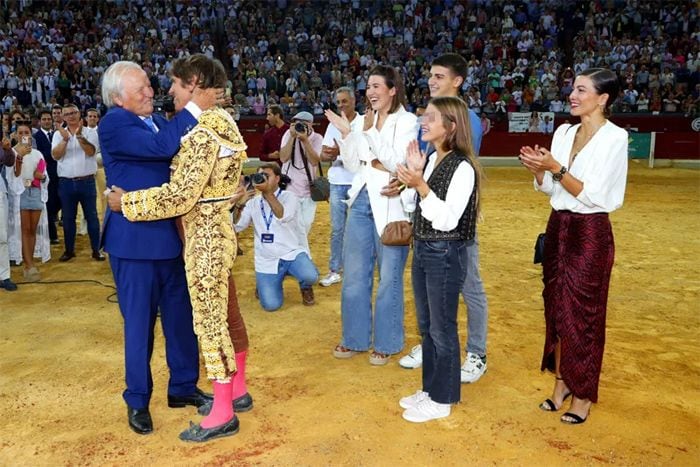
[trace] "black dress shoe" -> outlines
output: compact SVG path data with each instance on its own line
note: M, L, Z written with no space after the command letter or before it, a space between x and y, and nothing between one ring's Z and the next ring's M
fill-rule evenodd
M95 250L94 250L92 254L92 258L98 261L105 261L105 257L99 251Z
M233 404L234 413L239 412L245 412L250 411L253 407L253 401L252 397L249 393L245 393L245 394L233 400L232 406ZM213 401L198 408L198 414L204 416L209 415L213 405Z
M198 388L196 388L195 393L185 396L176 396L168 395L168 406L172 408L181 408L187 405L198 407L205 405L209 402L213 401L213 395L205 393Z
M204 442L218 438L235 435L239 430L239 426L240 424L238 419L235 415L230 421L218 426L210 428L202 428L201 425L190 422L190 427L181 433L179 436L180 440L191 442Z
M153 432L153 425L150 413L148 408L140 409L134 409L130 407L127 407L129 424L130 428L135 432L139 434L147 434Z
M75 257L75 253L73 252L72 252L65 251L61 257L59 259L60 262L65 262Z

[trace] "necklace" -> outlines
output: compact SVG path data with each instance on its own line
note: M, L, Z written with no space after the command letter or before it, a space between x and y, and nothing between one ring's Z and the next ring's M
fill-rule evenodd
M572 147L572 153L571 160L569 166L573 163L578 154L588 143L597 132L608 122L606 118L593 132L584 139L582 143L580 141L577 145L575 141ZM584 127L581 126L580 129Z

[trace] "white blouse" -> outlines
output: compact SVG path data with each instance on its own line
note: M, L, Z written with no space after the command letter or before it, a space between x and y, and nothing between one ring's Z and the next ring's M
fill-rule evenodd
M400 107L397 111L388 115L380 131L376 129L376 117L374 126L367 131L357 132L350 132L345 139L339 141L340 152L346 169L356 173L350 191L348 205L351 206L362 188L366 186L369 197L376 229L380 236L385 226L389 221L408 220L399 196L388 198L379 194L383 187L389 184L391 177L391 173L371 167L372 159L378 159L388 171L394 172L397 165L405 162L407 148L410 142L416 139L418 132L416 116Z
M576 198L559 183L553 181L551 172L545 172L542 185L534 181L535 189L549 195L552 208L556 210L566 210L583 214L611 212L622 206L624 198L628 165L628 132L611 122L607 121L595 134L587 144L580 150L573 163L568 167L569 159L575 136L580 124L573 125L565 124L558 127L553 136L551 152L555 160L563 166L567 166L568 172L583 183L583 189Z
M475 177L474 170L470 164L463 161L457 166L449 185L445 200L441 200L432 190L420 203L422 217L431 222L433 229L444 232L448 232L456 228L463 213L467 206L474 187ZM403 191L400 196L406 212L413 212L416 208L416 190L412 188ZM433 152L430 156L423 175L424 180L428 180L434 170L437 153Z

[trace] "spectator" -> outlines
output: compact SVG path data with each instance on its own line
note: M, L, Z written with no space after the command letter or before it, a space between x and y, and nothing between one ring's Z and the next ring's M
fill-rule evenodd
M340 131L331 123L329 123L323 141L321 160L332 163L327 173L330 184L330 206L331 228L329 271L320 281L321 286L327 287L342 281L343 249L344 232L346 223L348 194L355 174L345 169L338 145L341 135ZM338 111L350 121L351 132L361 132L364 121L363 116L357 113L355 109L356 102L353 90L347 86L336 89L335 98Z
M48 232L51 245L60 243L57 232L56 223L58 219L58 213L60 210L60 199L58 189L57 161L51 156L51 148L54 130L53 123L52 112L48 110L42 110L39 114L39 123L40 127L34 132L34 138L37 148L41 153L46 164L48 179L46 208L47 210Z
M63 108L62 116L66 123L66 128L61 127L54 133L52 141L52 157L58 161L57 168L59 179L59 192L62 208L65 251L58 261L67 261L75 257L76 218L78 203L82 208L87 221L93 260L104 261L104 257L100 252L100 227L96 207L96 194L95 175L97 168L97 163L95 159L96 149L99 144L91 131L84 131L78 107L72 103Z
M266 162L275 161L281 164L279 160L279 155L282 138L289 129L289 125L284 120L284 114L282 108L278 105L269 105L267 113L267 120L269 127L263 136L263 142L261 151L260 160Z
M46 164L40 151L32 148L31 128L28 122L22 122L17 128L18 143L14 149L16 156L14 175L20 179L23 190L20 195L20 202L22 258L24 269L23 273L25 281L34 282L41 280L40 274L33 261L37 238L37 230L42 212L45 208L46 180Z
M8 214L9 210L8 193L9 188L8 181L8 172L10 177L12 176L11 172L15 164L15 153L10 146L10 139L5 135L2 140L2 152L0 152L0 287L7 291L13 291L17 290L16 284L11 280L8 241Z

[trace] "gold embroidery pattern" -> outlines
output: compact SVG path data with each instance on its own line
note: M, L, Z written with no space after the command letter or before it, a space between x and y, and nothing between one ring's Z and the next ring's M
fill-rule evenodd
M246 146L235 123L228 113L219 108L202 113L197 126L183 138L179 153L173 160L173 172L170 182L158 187L126 193L122 196L122 211L129 221L143 221L182 216L186 242L185 249L186 272L193 311L194 330L198 337L209 379L227 383L235 370L234 349L229 335L227 323L228 301L228 281L236 254L236 240L230 220L228 200L205 203L197 203L203 199L231 197L237 187L243 162L246 158ZM220 157L223 148L233 152L230 156Z

